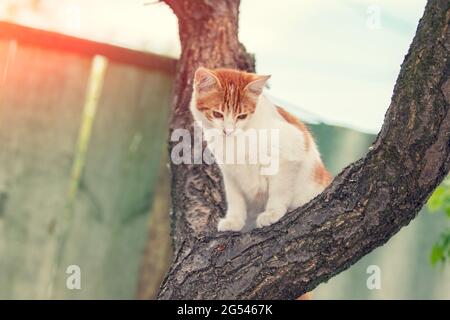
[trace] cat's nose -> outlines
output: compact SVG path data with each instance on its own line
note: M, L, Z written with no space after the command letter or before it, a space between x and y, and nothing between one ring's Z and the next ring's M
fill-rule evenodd
M234 132L234 129L232 128L224 128L223 131L225 135L229 135Z

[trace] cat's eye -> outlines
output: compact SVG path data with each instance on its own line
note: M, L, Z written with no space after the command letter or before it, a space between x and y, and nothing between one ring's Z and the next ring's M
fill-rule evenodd
M221 119L223 118L223 114L219 112L215 111L213 111L213 116L216 118Z
M247 118L247 114L242 114L238 116L237 117L238 120L243 120Z

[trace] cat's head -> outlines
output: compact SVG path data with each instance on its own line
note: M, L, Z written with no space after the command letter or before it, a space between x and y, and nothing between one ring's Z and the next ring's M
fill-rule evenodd
M270 76L264 76L231 69L209 69L201 67L196 70L194 78L193 99L191 107L194 117L197 121L201 121L207 128L215 128L227 135L231 134L237 129L245 129L255 112L258 100L263 90L265 84Z

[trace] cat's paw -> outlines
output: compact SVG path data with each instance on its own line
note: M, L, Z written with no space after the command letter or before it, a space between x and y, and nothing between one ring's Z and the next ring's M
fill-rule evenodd
M274 210L269 210L260 214L257 218L256 223L256 227L260 228L266 226L268 226L276 222L284 215L279 212Z
M220 218L218 225L218 231L241 231L245 224L245 220L234 218L226 217L221 219Z

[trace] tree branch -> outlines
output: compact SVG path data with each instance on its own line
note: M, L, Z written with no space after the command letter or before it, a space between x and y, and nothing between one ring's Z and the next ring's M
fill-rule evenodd
M225 203L220 173L216 166L198 165L172 165L173 232L175 248L175 258L159 293L159 299L258 299L291 299L297 297L349 267L375 248L383 244L415 217L433 190L448 173L450 164L450 116L449 112L450 94L450 33L449 29L450 5L449 0L430 0L427 5L409 52L405 58L382 129L367 155L343 170L323 193L304 206L288 214L279 222L271 226L246 233L217 233L216 228L218 217L224 213ZM211 67L224 66L251 70L254 62L237 39L238 0L224 0L220 13L210 6L198 21L181 16L190 0L167 0L180 19L180 35L183 51L179 66L174 98L174 116L171 123L171 129L182 127L191 128L192 120L188 111L193 71L200 65ZM208 0L199 0L193 2L207 4ZM206 18L208 29L202 28Z

